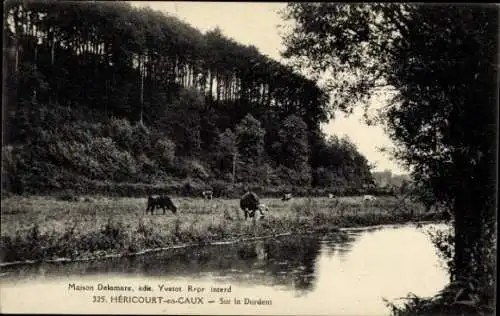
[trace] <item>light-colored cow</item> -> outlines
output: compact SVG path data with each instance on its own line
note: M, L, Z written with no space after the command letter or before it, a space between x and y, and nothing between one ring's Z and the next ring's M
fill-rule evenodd
M213 196L213 191L209 190L205 190L207 191L203 191L202 194L203 198L208 200L212 200Z
M364 195L363 197L363 201L375 201L376 199L376 197L372 195Z

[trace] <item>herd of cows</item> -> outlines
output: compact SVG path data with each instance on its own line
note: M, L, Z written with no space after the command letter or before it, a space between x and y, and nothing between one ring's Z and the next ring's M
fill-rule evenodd
M246 220L248 217L253 218L258 210L262 218L264 216L264 211L268 211L268 207L260 202L259 197L253 192L248 191L240 199L240 207L244 214ZM166 209L170 210L173 214L177 214L177 207L168 196L149 196L147 203L146 214L149 212L154 215L154 208L162 209L164 214L166 213ZM202 191L202 196L204 199L211 200L213 199L213 190ZM283 193L281 200L284 201L292 200L292 193ZM371 195L363 195L363 201L373 201L377 199ZM335 198L334 194L329 194L328 198Z

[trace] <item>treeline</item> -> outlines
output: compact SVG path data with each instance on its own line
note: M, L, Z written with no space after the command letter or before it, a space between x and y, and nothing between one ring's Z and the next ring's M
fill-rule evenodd
M25 1L7 3L4 14L4 79L8 91L4 94L5 114L2 155L3 186L18 193L83 187L82 183L100 182L121 183L156 183L184 179L208 185L214 181L273 186L337 186L359 188L372 180L367 161L348 140L334 138L327 140L320 130L320 124L328 119L328 95L313 81L260 53L255 47L242 45L226 37L217 29L204 33L173 17L148 9L137 9L120 2L86 2Z

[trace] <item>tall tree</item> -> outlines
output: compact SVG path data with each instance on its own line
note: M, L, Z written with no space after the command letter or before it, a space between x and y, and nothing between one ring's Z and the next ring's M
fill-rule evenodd
M181 89L178 99L166 108L162 121L162 125L172 139L175 139L178 150L182 156L195 157L200 154L201 146L201 114L204 109L205 105L204 99L197 89Z
M261 127L261 123L248 113L240 122L235 129L238 151L238 162L241 167L238 175L241 180L252 182L260 177L255 172L256 168L260 166L263 161L264 155L264 142L265 130Z
M214 157L215 166L222 175L230 174L232 173L234 160L236 157L238 148L236 136L230 129L226 129L223 133L220 134L218 138L215 152Z
M285 36L285 56L290 57L300 66L331 75L330 87L334 92L336 105L348 110L353 101L366 101L375 89L386 86L395 93L383 116L391 137L398 147L394 155L407 165L413 167L413 178L434 195L434 201L446 202L453 211L455 219L455 259L456 277L474 276L485 283L492 280L491 270L483 270L487 260L484 250L495 244L494 238L495 180L494 173L496 142L496 95L498 27L498 8L484 5L447 5L371 4L290 3L284 13L284 17L295 22L293 30Z
M309 162L309 150L307 130L307 126L305 122L297 116L292 114L287 117L282 123L279 133L281 149L279 157L280 157L280 164L297 172L302 180L306 180L302 184L310 182L311 172Z
M240 154L240 159L246 162L253 162L257 163L261 161L264 150L264 140L265 130L261 127L261 123L249 114L244 117L236 127L236 135L237 139L238 151Z

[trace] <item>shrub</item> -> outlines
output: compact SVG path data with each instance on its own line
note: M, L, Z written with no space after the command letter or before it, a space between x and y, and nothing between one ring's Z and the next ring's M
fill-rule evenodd
M213 191L215 197L227 197L231 196L232 190L232 185L229 183L219 180L214 180L216 181L212 181L210 185Z
M154 146L154 156L153 156L162 168L166 170L166 167L170 167L173 165L175 158L175 143L167 138L163 138L157 140Z
M152 140L153 134L148 127L140 123L136 123L132 128L133 133L132 134L132 141L130 149L133 155L136 156L140 155L142 153L151 153L153 148L152 144Z
M192 180L193 179L187 178L183 183L181 187L181 194L187 196L194 196L198 194L200 190Z
M208 180L211 176L211 175L202 163L196 160L178 158L176 165L177 172L176 172L178 176L195 179L202 180Z
M148 178L143 175L152 175L154 176L158 175L159 171L156 162L144 154L142 154L137 157L136 161L139 168L140 173L142 173L141 182L150 182L145 180Z
M123 149L129 150L133 141L133 136L134 131L130 123L127 119L123 119L112 117L108 123L105 127L105 131L104 136L110 137L117 145Z

